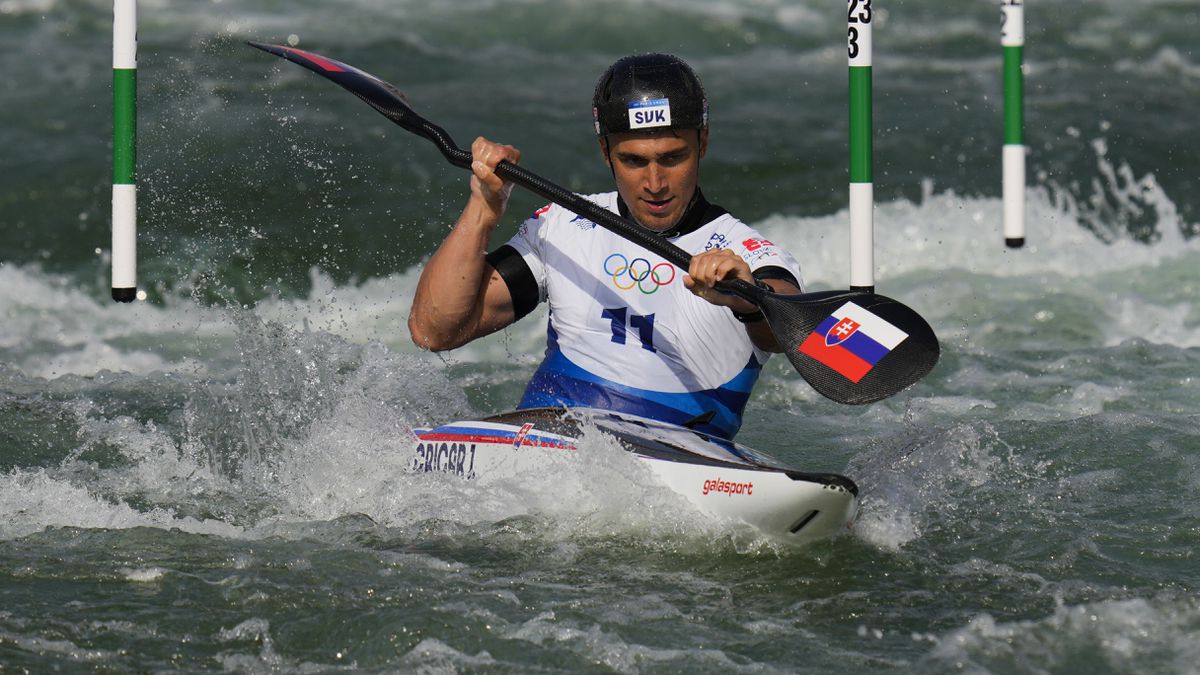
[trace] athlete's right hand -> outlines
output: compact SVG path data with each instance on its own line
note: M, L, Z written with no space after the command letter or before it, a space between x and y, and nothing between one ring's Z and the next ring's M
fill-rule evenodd
M472 196L480 199L491 213L489 214L498 221L505 211L513 185L495 174L495 168L502 161L507 161L513 164L519 163L521 152L513 146L495 143L483 137L478 137L472 144L472 171L471 188Z

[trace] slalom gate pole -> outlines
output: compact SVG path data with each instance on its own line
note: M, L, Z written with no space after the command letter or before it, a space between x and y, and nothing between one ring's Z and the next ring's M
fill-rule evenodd
M851 290L874 291L873 236L873 216L872 81L872 0L847 0L849 84L849 150L850 286Z
M1009 248L1021 248L1025 242L1025 170L1026 150L1023 140L1023 62L1024 28L1023 0L1001 0L1002 16L1001 42L1003 51L1004 133L1002 180L1003 224L1005 243Z
M137 299L136 264L136 94L137 84L136 69L137 33L136 0L114 0L113 43L113 144L112 157L113 179L112 202L112 273L111 277L112 297L115 301L127 303Z

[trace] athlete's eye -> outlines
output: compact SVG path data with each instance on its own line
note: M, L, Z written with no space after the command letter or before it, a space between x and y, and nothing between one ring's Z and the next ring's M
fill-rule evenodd
M624 155L619 157L620 163L625 167L633 169L646 167L649 163L647 159L639 156L634 156Z
M688 155L688 152L684 151L679 151L681 152L672 153L665 155L660 158L659 163L665 166L674 166L684 162Z

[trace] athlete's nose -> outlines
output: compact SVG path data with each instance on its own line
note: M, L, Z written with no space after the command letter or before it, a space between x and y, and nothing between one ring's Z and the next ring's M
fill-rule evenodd
M656 195L665 191L667 187L667 183L665 173L657 164L652 162L647 168L646 181L646 189L649 194Z

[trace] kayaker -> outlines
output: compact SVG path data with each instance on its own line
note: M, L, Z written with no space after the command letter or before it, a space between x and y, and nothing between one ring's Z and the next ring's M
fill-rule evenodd
M469 200L453 229L425 266L417 287L408 324L415 345L435 351L450 350L505 327L531 313L541 301L549 303L548 346L543 360L528 385L518 407L592 407L632 413L732 438L740 427L744 407L769 353L781 350L755 305L713 288L718 280L738 278L787 294L801 291L801 273L795 258L706 198L698 186L699 165L709 146L708 105L701 82L686 62L667 54L622 57L605 72L594 91L593 115L602 158L612 171L617 191L586 196L592 201L640 224L694 255L686 273L623 238L559 206L550 204L536 211L509 241L488 253L492 234L504 216L512 186L493 173L499 161L520 162L520 150L482 138L475 139Z

